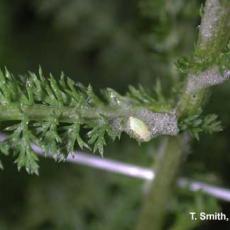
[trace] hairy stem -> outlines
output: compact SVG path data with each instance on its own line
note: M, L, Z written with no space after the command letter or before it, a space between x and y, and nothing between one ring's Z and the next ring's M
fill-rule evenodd
M29 120L34 121L41 121L48 120L52 116L57 116L59 121L65 123L72 123L76 121L81 119L95 119L102 115L110 117L117 116L122 116L121 110L112 112L106 108L102 108L92 109L94 108L81 109L73 107L63 106L54 106L38 104L28 105L20 105L16 103L9 105L0 105L0 121L18 121L22 120L25 114Z
M25 117L30 121L47 121L54 117L58 119L58 123L78 123L85 124L89 121L95 121L103 117L107 119L114 130L127 132L131 136L140 141L148 141L151 137L159 135L177 135L179 130L175 113L155 113L143 107L136 106L126 109L122 107L112 108L109 106L99 106L96 108L92 107L72 107L60 105L47 105L41 104L25 105L21 105L18 103L12 103L7 105L0 105L0 121L22 121Z
M151 190L145 198L145 201L140 221L137 228L139 230L154 229L161 229L162 224L164 216L166 203L166 198L170 196L171 190L175 183L180 165L184 146L185 137L179 136L173 138L167 138L163 151L163 154L159 157L158 162L156 168L156 177L154 181L154 186L152 186Z
M144 116L147 112L149 116L148 119L157 115L160 116L168 113L155 113L149 111L143 107L137 107L133 106L127 110L123 108L113 108L106 106L99 106L96 108L83 108L63 106L55 106L39 104L27 105L21 105L17 103L13 103L5 105L0 105L0 121L20 121L26 116L29 120L34 121L41 121L48 120L52 116L57 116L60 123L72 123L79 119L94 119L98 118L102 115L111 119L122 117L128 117L135 114L143 117L143 121L145 118ZM144 111L145 114L142 115L139 111Z
M162 229L168 201L173 191L173 185L175 182L182 161L184 157L184 150L187 144L184 140L184 136L170 137L165 148L165 152L161 158L156 163L158 170L154 182L151 187L147 196L141 213L139 222L137 226L137 230L142 230L151 229L158 230ZM199 56L205 59L208 55L213 57L218 54L227 43L229 39L230 23L230 5L229 1L213 0L207 0L204 11L200 28L198 43L195 53L199 53ZM207 89L202 89L197 92L191 92L187 90L187 84L177 106L177 115L179 118L185 115L195 112L204 102L207 93ZM189 77L196 75L192 72L188 74L188 84L191 84ZM195 77L203 78L202 74L199 74Z

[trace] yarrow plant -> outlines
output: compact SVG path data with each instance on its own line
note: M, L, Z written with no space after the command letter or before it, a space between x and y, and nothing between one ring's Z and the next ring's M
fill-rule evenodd
M0 118L2 122L2 131L7 134L6 138L0 145L0 149L3 154L8 155L12 152L16 159L15 161L20 169L24 166L28 173L33 173L38 174L38 158L32 149L32 144L38 145L44 150L45 154L50 154L57 160L64 160L66 156L74 151L78 148L85 148L97 151L102 155L107 136L113 140L120 138L121 132L126 132L130 137L134 138L139 142L146 142L159 135L176 135L180 132L190 130L197 137L199 132L206 131L210 133L220 130L220 125L216 120L216 115L208 124L206 119L195 119L198 117L186 117L178 121L172 102L167 101L162 94L161 86L157 82L157 87L154 92L149 92L141 87L137 88L131 87L126 95L122 96L112 89L106 89L102 91L101 97L97 96L90 85L86 87L81 84L73 82L70 78L66 77L62 73L58 81L51 74L48 78L44 76L41 67L38 74L29 72L26 76L21 76L16 78L6 69L0 72L0 92L1 106ZM82 128L87 131L84 139L80 136L80 132Z
M202 108L205 101L209 87L223 83L230 78L230 51L229 38L230 4L228 0L207 0L199 29L199 38L192 57L180 59L177 63L178 72L184 76L182 86L175 98L172 93L167 99L164 94L161 86L158 81L154 90L150 91L141 87L137 88L130 86L126 94L122 95L110 88L102 90L100 94L95 93L91 85L87 87L75 82L63 74L58 78L44 75L40 67L38 73L30 72L26 75L15 77L6 69L0 72L0 110L1 130L6 136L0 144L0 152L5 155L13 155L19 170L24 167L29 174L38 174L39 165L37 155L33 152L32 145L40 146L46 155L50 155L57 160L65 160L67 156L79 148L87 148L94 152L98 151L102 155L108 137L114 141L124 132L139 142L146 142L155 137L163 135L172 136L168 141L163 158L158 163L157 173L154 186L149 193L149 198L143 209L138 230L149 229L153 226L156 230L161 228L164 209L179 167L183 155L187 133L198 139L201 132L211 133L221 131L222 127L215 114L202 115ZM141 1L140 6L150 20L155 17L151 10L154 5L154 1ZM167 180L163 185L162 178ZM0 160L0 167L4 167Z
M121 133L125 132L138 141L138 142L149 141L152 137L160 135L176 135L179 131L175 113L170 111L170 105L159 105L156 99L148 92L141 87L138 90L131 86L127 95L123 96L111 89L104 89L100 98L95 94L91 86L85 87L72 81L69 77L65 77L63 73L58 81L51 74L47 79L43 74L40 67L38 74L30 73L26 76L16 78L7 70L0 72L0 90L1 106L0 118L2 122L2 129L7 135L6 139L0 145L1 152L8 156L10 152L13 152L19 169L25 166L27 173L34 173L38 174L38 158L32 150L31 144L39 145L43 149L45 153L51 155L58 160L64 159L68 154L73 152L78 147L82 149L84 147L103 154L103 147L106 143L106 136L108 136L113 140L120 137ZM80 131L83 127L86 131L85 139L80 136Z

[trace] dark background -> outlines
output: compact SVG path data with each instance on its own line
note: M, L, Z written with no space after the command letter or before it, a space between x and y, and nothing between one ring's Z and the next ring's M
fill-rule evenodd
M13 1L0 0L0 64L3 69L5 65L14 75L27 73L28 69L36 72L40 64L45 73L52 72L57 78L62 70L70 77L85 84L92 84L97 92L100 88L111 87L124 94L129 85L136 85L141 84L148 88L153 87L157 79L161 80L166 93L179 80L175 65L178 58L182 56L191 54L197 37L198 27L200 20L200 8L202 1L173 0L169 1L153 0L131 1L113 0L19 0ZM48 159L40 159L40 176L28 176L24 171L18 172L12 159L1 157L4 163L5 169L0 172L0 230L41 229L113 230L117 229L128 230L134 229L143 199L144 193L148 190L148 185L137 179L132 179L82 166L65 163L57 163ZM224 131L214 135L202 135L199 142L194 141L183 167L182 175L230 188L230 150L230 118L230 82L212 89L209 102L206 106L205 113L217 113L223 124ZM169 202L169 213L166 225L173 224L172 229L229 229L227 224L223 222L210 222L199 225L190 222L188 212L195 209L211 211L221 209L230 217L230 204L215 200L199 193L191 193L186 190L178 190L175 199ZM161 139L160 137L148 143L140 146L123 134L120 141L109 143L105 150L105 158L111 158L152 168Z

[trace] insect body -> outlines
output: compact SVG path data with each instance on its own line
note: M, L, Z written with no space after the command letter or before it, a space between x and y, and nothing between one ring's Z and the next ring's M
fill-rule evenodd
M151 138L151 133L147 125L141 120L135 117L132 116L128 118L128 129L131 135L135 136L133 137L141 141L146 142L150 140Z

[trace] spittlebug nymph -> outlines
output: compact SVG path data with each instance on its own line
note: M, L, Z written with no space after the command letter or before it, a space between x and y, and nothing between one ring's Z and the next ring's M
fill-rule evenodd
M151 138L151 133L147 125L141 120L132 116L128 118L128 130L130 134L134 136L134 138L138 139L140 141L146 142L150 140Z

